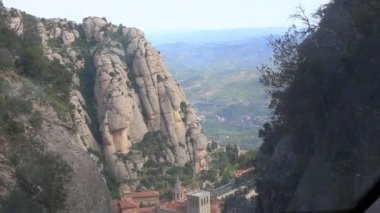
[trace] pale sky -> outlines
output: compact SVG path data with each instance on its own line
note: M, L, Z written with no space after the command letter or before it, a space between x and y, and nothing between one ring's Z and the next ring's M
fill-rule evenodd
M293 22L288 16L295 12L295 7L300 3L303 5L307 13L312 13L322 4L329 2L329 0L108 0L104 1L94 0L61 0L57 1L51 0L3 0L5 7L14 7L36 16L48 18L66 18L80 23L84 17L91 16L105 17L114 24L122 24L129 27L136 27L145 31L164 31L222 29L251 28L280 27L289 27Z

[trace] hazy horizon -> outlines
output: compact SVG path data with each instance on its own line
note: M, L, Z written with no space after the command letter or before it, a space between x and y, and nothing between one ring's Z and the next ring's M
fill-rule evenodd
M129 27L135 27L147 32L185 32L211 30L281 28L286 28L292 24L293 20L289 19L290 14L293 14L297 5L302 4L309 15L316 11L320 5L327 3L330 0L287 0L283 1L269 0L265 1L253 0L238 0L234 1L224 0L209 0L207 1L195 0L187 2L180 2L176 0L164 0L154 1L144 0L138 1L124 0L110 0L105 3L93 3L96 1L85 0L81 1L73 0L60 1L36 0L31 1L19 0L3 0L4 6L17 8L35 16L47 18L66 18L80 23L84 17L91 16L105 17L114 24L122 24Z

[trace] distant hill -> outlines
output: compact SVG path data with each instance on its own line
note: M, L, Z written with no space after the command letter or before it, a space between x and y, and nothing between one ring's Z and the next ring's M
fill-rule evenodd
M284 28L249 28L245 29L235 29L213 30L192 31L172 32L146 32L147 38L156 46L168 44L183 43L200 45L210 43L214 43L230 41L236 41L254 38L258 37L267 36L271 34L282 34L287 30Z
M262 85L258 82L259 76L257 66L268 62L272 54L271 49L267 44L267 40L270 35L277 36L286 30L278 28L268 29L245 29L190 32L166 34L152 34L150 38L162 55L168 68L184 89L191 102L203 117L203 126L205 131L211 138L224 143L236 143L244 147L257 147L260 143L257 134L258 130L267 118L269 113L267 109L267 99Z

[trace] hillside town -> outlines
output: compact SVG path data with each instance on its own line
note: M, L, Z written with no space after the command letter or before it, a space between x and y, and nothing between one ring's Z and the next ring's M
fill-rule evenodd
M234 177L231 181L224 185L214 188L214 184L209 181L205 181L203 184L202 189L193 189L183 185L179 178L177 177L176 182L170 190L172 194L173 200L168 200L160 199L160 195L159 191L131 192L127 190L121 192L121 196L120 200L114 200L114 204L119 213L220 213L224 200L230 196L234 196L237 191L248 189L249 184L244 181L244 177L249 173L254 171L254 167L247 168L235 170ZM257 194L254 189L249 190L245 196L247 200L258 195Z
M120 200L115 200L114 204L119 213L217 213L221 212L221 205L226 197L233 195L239 190L244 189L246 185L236 183L234 180L227 184L215 189L213 187L210 183L204 183L204 186L202 190L198 189L189 189L181 185L181 181L177 178L177 181L175 185L171 190L174 198L173 200L160 200L160 193L157 191L131 192L127 191L123 191ZM249 199L257 195L254 190L251 190L246 198ZM254 168L250 168L243 171L238 171L239 177L247 172L252 170Z

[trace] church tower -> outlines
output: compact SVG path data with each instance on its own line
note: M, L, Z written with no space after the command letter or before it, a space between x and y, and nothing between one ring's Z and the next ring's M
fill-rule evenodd
M171 191L172 191L172 192L174 196L174 200L177 201L181 201L186 200L186 189L182 187L182 184L177 175L177 179L175 184Z

